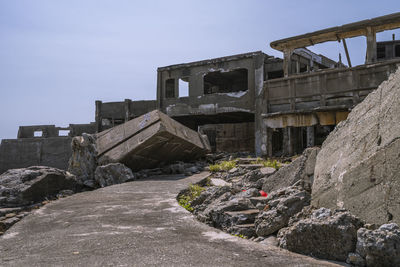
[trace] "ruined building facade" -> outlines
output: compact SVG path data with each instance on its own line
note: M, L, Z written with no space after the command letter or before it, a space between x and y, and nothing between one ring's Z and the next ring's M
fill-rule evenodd
M258 156L287 156L297 154L307 147L321 144L330 131L341 121L347 118L349 111L400 66L400 41L376 42L376 32L400 28L400 12L389 15L317 31L272 42L271 47L283 53L283 59L270 56L260 51L194 62L157 68L157 100L133 101L129 99L119 102L106 102L96 101L95 123L78 126L70 125L69 137L54 136L55 126L44 127L44 137L34 137L31 130L40 126L21 127L18 139L3 140L0 149L0 173L10 167L25 167L36 162L54 166L51 161L42 161L47 155L68 154L67 148L64 152L52 151L56 147L67 147L68 139L85 131L89 133L99 132L137 117L155 109L159 110L181 123L195 130L199 130L207 135L214 151L252 151ZM306 47L328 41L341 42L346 52L347 65L309 51ZM367 44L365 64L353 67L345 39L365 35ZM25 159L20 157L21 152L30 150ZM49 143L53 138L57 142L66 142L62 144L53 145Z

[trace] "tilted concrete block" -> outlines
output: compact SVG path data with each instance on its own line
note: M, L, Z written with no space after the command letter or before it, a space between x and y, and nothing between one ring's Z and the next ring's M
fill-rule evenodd
M157 167L161 163L166 163L180 160L185 161L198 158L204 155L210 151L210 146L207 137L196 132L177 122L158 110L154 110L130 121L99 133L97 139L98 161L101 165L112 162L120 162L131 168L134 171L142 169Z

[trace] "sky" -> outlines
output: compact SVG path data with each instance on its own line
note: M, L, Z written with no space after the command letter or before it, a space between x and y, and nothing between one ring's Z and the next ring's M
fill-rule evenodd
M157 67L261 50L270 55L282 57L281 53L270 48L269 42L321 29L393 13L400 11L399 1L311 0L288 0L284 1L254 0L171 0L167 1L153 0L0 0L0 139L16 138L19 125L53 124L66 127L69 123L86 123L94 121L95 100L106 102L123 100L127 98L134 100L150 100L156 98ZM365 57L365 36L346 40L353 65L363 64ZM337 61L338 54L342 52L342 60L346 63L342 45L336 42L307 47L315 52L323 54ZM400 40L400 30L378 33L377 40L391 40L393 32Z

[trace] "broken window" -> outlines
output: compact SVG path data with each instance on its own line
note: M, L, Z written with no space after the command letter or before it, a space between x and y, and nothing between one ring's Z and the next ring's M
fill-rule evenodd
M377 49L377 58L380 59L384 59L386 56L386 46L384 45L380 46L378 46Z
M396 45L395 48L395 57L400 57L400 45Z
M188 78L182 78L180 79L179 80L179 97L188 97L189 95L189 85Z
M34 131L34 137L42 137L43 135L43 131L39 130L41 131Z
M233 71L225 72L217 71L208 73L204 77L204 94L222 93L226 93L244 91L248 90L248 69L238 69Z
M70 130L59 130L59 136L69 136Z
M272 71L267 73L268 77L268 79L273 79L280 78L284 77L284 73L283 70L280 70L276 71Z
M168 79L167 81L166 79L165 88L165 97L168 98L174 98L175 96L175 79Z

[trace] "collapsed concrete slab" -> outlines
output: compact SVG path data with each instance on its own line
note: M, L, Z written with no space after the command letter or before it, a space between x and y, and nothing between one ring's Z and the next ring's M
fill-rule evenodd
M137 118L102 132L98 134L96 143L97 145L98 159L99 165L115 162L123 163L134 171L142 169L157 167L161 163L166 163L176 161L185 161L198 158L204 155L210 151L210 146L207 137L186 127L159 111L155 110Z

